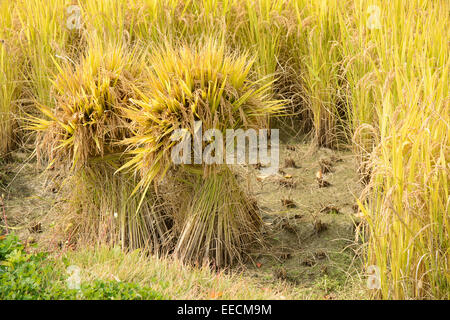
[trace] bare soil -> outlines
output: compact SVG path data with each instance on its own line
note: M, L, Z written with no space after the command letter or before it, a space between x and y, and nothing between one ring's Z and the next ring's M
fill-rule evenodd
M346 297L363 294L361 274L362 263L361 246L357 237L360 221L356 199L360 194L363 188L356 170L356 163L353 155L349 152L340 152L324 148L318 149L309 144L282 144L280 152L280 171L278 176L260 177L258 166L254 166L248 169L248 176L243 182L244 187L249 188L258 202L266 228L265 237L268 243L265 248L252 255L252 262L247 267L247 272L263 282L272 283L276 281L286 281L301 290L305 289L315 298L337 296L333 292L346 291ZM322 180L317 180L316 175L322 168Z

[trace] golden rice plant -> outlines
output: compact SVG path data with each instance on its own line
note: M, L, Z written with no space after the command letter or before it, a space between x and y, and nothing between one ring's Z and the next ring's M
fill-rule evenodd
M285 19L282 15L284 7L285 1L275 0L277 1L257 1L247 0L239 4L238 2L234 4L237 20L237 24L235 40L240 47L248 49L255 53L255 61L254 65L256 78L265 78L269 82L273 82L278 67L277 62L281 48L281 41L286 32Z
M446 299L450 298L449 247L449 168L448 159L450 154L449 133L450 110L449 77L450 61L448 47L449 39L449 4L445 1L432 2L417 0L405 4L400 1L386 3L378 2L381 15L380 28L365 33L374 48L376 58L372 62L371 76L366 77L365 81L374 81L377 88L373 102L355 107L370 110L372 103L375 109L374 138L378 143L371 155L370 168L372 173L367 206L364 210L370 232L368 252L368 264L379 266L382 289L377 293L377 297L398 299L419 298L431 298Z
M13 6L8 2L0 2L0 24L2 27L0 30L0 158L12 149L15 140L13 132L16 125L15 119L18 115L19 109L19 104L18 99L20 98L22 85L20 70L21 57L15 37L15 20L12 11Z
M130 99L133 104L126 110L127 118L133 123L134 135L123 142L129 146L141 146L131 151L132 159L126 163L122 169L132 167L141 173L143 178L138 187L147 187L158 175L162 178L171 165L170 154L171 147L178 142L171 140L171 135L178 129L187 129L192 135L195 131L195 121L202 121L204 130L217 129L223 132L227 129L246 127L260 128L266 124L265 115L280 112L282 103L271 99L267 92L271 83L260 86L256 83L247 79L252 66L252 59L245 53L240 55L227 53L224 46L211 40L194 48L187 46L176 48L167 43L163 48L155 49L149 60L149 70L144 92L141 90L139 99Z
M14 14L21 23L16 32L19 38L21 50L25 58L24 69L23 71L27 80L27 94L29 99L36 99L43 103L47 104L51 103L50 95L51 83L51 73L55 71L53 60L57 56L66 56L68 51L67 45L69 41L69 31L66 26L68 16L66 10L71 2L64 0L49 0L44 3L37 0L26 1L16 1L14 7Z
M364 211L369 231L368 264L380 267L381 290L373 292L376 297L401 299L408 298L449 298L448 247L449 206L448 197L448 134L449 112L448 78L449 58L448 50L449 36L448 2L442 1L433 2L418 0L406 2L398 1L320 1L298 0L292 2L297 19L297 39L284 44L297 53L292 56L294 71L302 74L306 105L312 110L316 137L319 144L334 146L341 132L348 142L354 133L355 150L358 155L364 180L369 184L361 198L367 201ZM368 27L378 17L380 26L374 28Z
M163 210L152 205L155 200L150 194L142 206L138 207L141 197L130 197L136 180L127 174L114 174L122 164L121 156L124 148L116 143L130 136L127 121L123 116L123 110L127 108L143 80L145 72L145 51L137 47L129 48L125 45L114 43L103 43L94 36L90 41L90 45L77 64L71 61L56 66L58 73L53 81L52 92L54 107L40 104L40 110L45 117L30 116L30 128L38 132L36 148L38 158L63 171L68 169L69 177L63 184L63 189L68 191L70 207L66 212L75 214L73 226L80 235L95 240L94 236L104 239L104 232L98 231L103 222L108 221L107 229L117 237L109 237L109 241L120 241L123 246L137 247L143 245L147 245L154 249L159 249L169 235Z
M83 167L88 165L89 160L99 157L110 156L121 151L115 143L127 137L127 123L122 116L122 110L133 96L134 88L138 87L142 80L145 61L142 51L136 48L128 52L122 44L104 44L98 41L92 40L90 46L79 62L75 66L73 61L66 61L62 64L55 60L58 73L53 83L52 91L55 107L40 104L39 109L47 118L31 117L32 128L39 132L37 147L37 152L46 156L51 163L57 162L75 167Z
M340 7L346 5L341 1L327 1L297 0L292 2L292 12L296 14L297 34L298 39L288 45L298 50L291 57L302 80L304 103L301 107L311 110L314 140L318 145L328 147L335 147L340 143L342 129L339 125L341 97L340 84L341 53L339 49L340 40L339 19Z
M267 122L267 115L279 112L282 104L271 99L269 93L270 83L261 86L248 79L253 61L247 54L228 53L223 45L211 39L201 45L185 46L176 48L169 44L154 49L149 61L149 71L145 90L138 99L132 99L134 105L127 110L127 117L132 122L133 136L123 142L128 146L131 158L121 169L133 168L142 178L137 187L146 190L155 179L161 180L170 169L175 169L171 160L171 151L176 142L170 138L177 129L184 129L192 134L196 134L196 121L201 121L204 130L216 129L223 133L227 129L264 127ZM256 208L238 187L234 176L225 165L200 166L196 165L184 165L183 170L188 176L186 183L190 185L193 195L182 196L188 204L184 218L178 229L180 236L174 252L186 262L203 263L208 260L218 266L229 264L239 259L245 246L257 238L261 222ZM178 175L171 174L172 179Z
M449 206L448 197L448 136L449 110L448 78L449 58L448 50L449 36L448 1L433 2L418 0L406 2L398 1L320 1L298 0L293 2L293 11L297 15L298 39L286 44L300 52L292 57L303 78L306 105L312 110L316 137L319 144L335 146L342 132L347 141L354 134L355 149L360 161L363 177L368 186L360 199L367 201L363 209L368 225L368 264L380 267L381 290L373 292L376 297L401 299L408 298L449 298L448 247ZM379 27L369 27L375 18L379 18Z

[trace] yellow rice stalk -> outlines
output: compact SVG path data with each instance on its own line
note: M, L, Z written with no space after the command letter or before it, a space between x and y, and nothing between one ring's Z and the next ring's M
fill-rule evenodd
M371 174L371 180L366 193L368 201L363 209L369 228L368 265L376 265L380 269L381 290L374 291L374 296L389 299L428 298L449 299L450 293L449 252L450 248L449 181L449 168L448 159L450 154L449 131L450 116L449 75L450 63L448 45L450 39L448 13L450 9L447 1L433 2L417 0L404 3L400 1L383 2L377 0L381 19L379 29L368 30L363 23L367 18L368 1L357 5L354 9L360 28L353 33L345 32L347 45L357 41L362 44L358 51L355 46L346 47L347 54L354 51L354 58L348 63L349 86L351 90L354 121L360 122L364 132L362 140L369 142L363 147L370 152L370 144L377 144L370 156L369 167Z
M119 245L123 250L145 248L155 254L164 254L173 248L174 243L172 230L173 218L170 207L164 204L163 199L149 191L144 199L139 194L130 196L137 182L135 178L123 173L115 173L118 167L109 161L104 160L97 163L95 167L88 167L73 173L63 184L62 191L69 197L62 207L57 206L54 210L59 213L54 219L59 227L59 231L67 239L70 235L71 244L82 245L96 244L113 245ZM63 211L64 215L59 214Z
M27 61L25 65L24 73L29 81L27 85L30 97L36 99L45 104L50 104L51 73L55 71L53 60L56 55L61 56L66 56L68 49L65 45L69 43L69 37L70 31L66 26L67 17L66 10L71 2L64 0L49 0L44 3L38 0L21 0L16 3L14 7L14 12L20 22L20 27L18 34L22 51Z
M55 99L55 107L40 104L40 110L47 117L43 118L31 117L31 128L42 133L38 138L37 147L38 155L42 155L48 158L51 163L56 162L73 167L82 167L87 165L90 159L121 152L115 143L129 136L126 122L122 117L122 108L130 103L131 98L136 97L134 88L139 86L142 79L144 60L143 52L137 48L127 51L124 46L109 43L105 44L93 40L88 50L75 66L72 61L56 65L59 72L54 81L52 92Z
M256 128L263 127L267 120L266 116L281 111L282 102L271 100L269 93L270 83L261 86L247 79L252 65L252 60L245 54L239 55L227 53L224 46L209 39L205 44L192 48L186 46L176 49L168 44L162 48L153 50L154 54L149 59L150 68L145 91L141 92L140 98L130 100L135 104L125 112L132 123L134 135L122 142L132 149L130 153L132 158L120 169L133 168L141 174L142 180L139 186L147 187L156 176L163 177L171 165L170 154L171 147L177 142L169 139L176 129L186 129L193 135L195 121L202 121L204 130L215 128L223 132L227 129L240 128Z
M21 57L17 49L18 45L14 35L15 29L15 20L12 12L14 7L10 2L0 2L0 24L2 27L0 30L0 116L0 158L11 150L14 144L14 136L13 131L16 125L15 118L18 114L19 109L18 102L21 93L20 91L22 86L19 66L21 62Z
M71 60L64 64L57 64L58 73L52 87L52 96L55 100L53 107L40 104L40 109L46 118L30 117L30 128L39 132L36 149L40 160L46 160L64 173L70 167L69 176L63 182L63 192L68 194L69 207L65 209L66 215L62 219L72 219L70 233L74 233L72 240L80 241L84 240L97 241L108 243L120 243L123 248L134 248L145 246L158 253L169 244L171 235L166 221L170 220L161 206L157 204L158 200L149 193L146 198L138 196L130 197L137 180L133 176L122 173L114 174L123 163L120 158L124 149L116 143L130 136L128 122L123 117L123 111L130 102L130 98L136 98L136 90L140 87L145 71L145 52L137 47L130 49L124 44L103 43L93 36L87 51L76 64Z
M216 267L222 267L231 265L236 262L242 262L246 251L250 246L259 243L262 222L256 202L252 201L239 186L232 171L227 168L213 170L214 174L207 177L193 176L191 181L193 185L192 196L188 206L185 220L175 248L175 255L183 261L200 265L211 264Z
M150 60L149 76L146 89L139 99L134 99L135 106L126 112L132 124L134 135L124 141L130 150L131 159L120 169L133 168L142 178L136 189L142 188L145 193L155 178L163 178L168 170L173 167L170 156L172 147L177 142L169 139L176 129L186 129L194 135L195 129L195 121L201 121L205 131L214 128L224 132L229 128L258 128L267 124L267 115L279 112L283 103L269 99L270 82L261 86L247 79L253 62L246 54L240 55L227 53L224 46L210 39L202 45L186 46L176 49L169 44L154 50ZM220 267L239 260L245 247L257 240L260 229L261 221L256 208L239 188L229 168L225 166L205 166L192 175L192 166L186 165L187 172L191 174L190 184L193 195L185 195L188 206L185 219L177 229L180 233L175 252L185 262L203 263L209 261Z

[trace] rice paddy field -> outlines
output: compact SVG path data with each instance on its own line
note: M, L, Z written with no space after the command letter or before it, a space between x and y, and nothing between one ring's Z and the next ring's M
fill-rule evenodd
M0 0L0 299L442 299L450 299L450 199L449 195L450 117L449 73L450 65L450 1L443 0L137 0ZM173 134L194 135L214 129L215 135L198 142L203 148L229 130L279 129L279 169L266 175L267 163L229 164L197 162L174 164L172 155L177 146ZM195 150L183 151L183 157L198 159ZM269 138L272 155L277 146ZM217 158L217 149L209 155Z

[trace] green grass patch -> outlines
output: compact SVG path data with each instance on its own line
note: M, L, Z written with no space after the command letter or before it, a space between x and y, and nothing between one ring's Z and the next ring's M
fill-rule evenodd
M5 300L15 299L13 300L68 299L107 300L123 299L128 300L139 300L143 299L148 300L164 299L165 297L159 293L148 287L142 287L136 284L111 280L113 281L96 280L88 282L81 282L79 288L74 289L68 287L67 279L69 275L60 268L54 268L56 264L52 258L48 259L48 253L27 253L24 247L15 235L2 236L4 238L0 242L0 299Z

